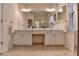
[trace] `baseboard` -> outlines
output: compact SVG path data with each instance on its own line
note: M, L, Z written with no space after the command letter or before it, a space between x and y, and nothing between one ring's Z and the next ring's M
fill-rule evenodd
M64 44L57 44L53 45L45 45L43 46L50 47L64 47Z
M29 47L33 45L25 44L15 44L12 46L21 47Z
M0 53L1 56L3 54L1 53Z
M32 47L34 45L22 44L17 44L13 46L20 47ZM64 47L64 44L57 44L53 45L45 45L43 46L50 47Z

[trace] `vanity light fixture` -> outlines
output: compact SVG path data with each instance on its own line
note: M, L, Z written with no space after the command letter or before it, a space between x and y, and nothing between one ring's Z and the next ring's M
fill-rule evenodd
M46 10L46 11L51 12L55 11L55 9L53 8L49 9L48 7Z
M58 12L63 12L63 11L62 7L61 10L60 8Z
M32 10L30 8L26 9L27 8L24 8L20 10L23 12L30 12Z

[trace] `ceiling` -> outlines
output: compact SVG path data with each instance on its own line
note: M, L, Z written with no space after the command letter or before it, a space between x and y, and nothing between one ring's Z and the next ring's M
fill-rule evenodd
M57 9L59 5L58 3L21 3L19 4L18 4L20 9L25 8L30 8L32 12L33 11L44 11L48 8L53 8Z

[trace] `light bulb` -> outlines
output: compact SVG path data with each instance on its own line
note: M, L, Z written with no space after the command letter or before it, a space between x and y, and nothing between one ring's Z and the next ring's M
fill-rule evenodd
M58 13L59 12L63 12L63 9L59 9Z
M45 10L49 12L51 10L48 8Z
M30 12L32 10L30 8L26 9L27 8L24 8L20 10L23 12Z
M46 10L46 11L51 12L55 11L55 9L53 8L49 9L48 7Z
M28 11L24 8L20 10L24 12L26 11Z
M51 12L55 11L55 9L50 9Z

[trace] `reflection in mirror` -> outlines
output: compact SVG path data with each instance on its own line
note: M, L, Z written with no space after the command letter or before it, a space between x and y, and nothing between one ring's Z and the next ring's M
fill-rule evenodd
M66 6L63 6L58 12L58 20L60 20L63 19L61 20L66 19Z
M35 28L39 28L39 21L35 21Z
M54 15L54 21L56 21L56 12Z
M28 28L32 28L33 21L31 20L33 19L28 19Z

